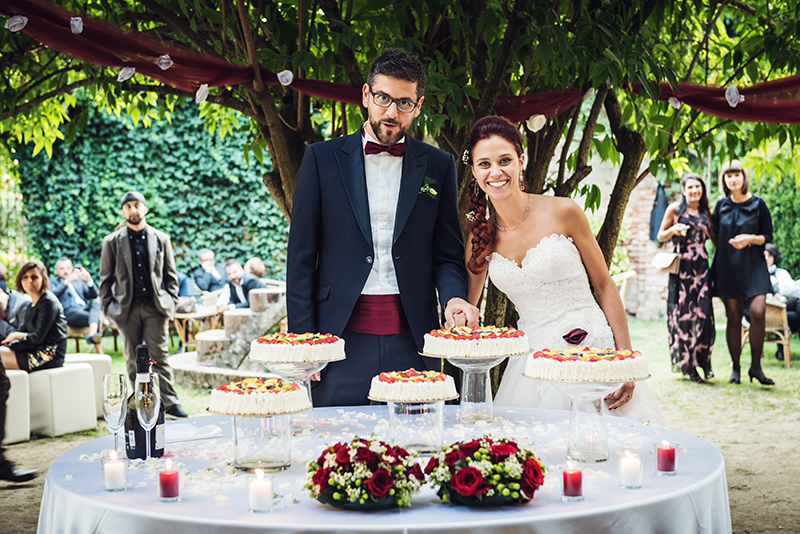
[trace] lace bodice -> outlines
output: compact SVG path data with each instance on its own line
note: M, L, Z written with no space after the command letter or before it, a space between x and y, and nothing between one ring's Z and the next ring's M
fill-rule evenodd
M504 292L514 304L520 316L519 327L528 335L532 349L559 348L570 346L563 336L576 329L584 330L588 335L577 344L581 346L614 347L613 335L604 314L591 293L587 273L578 250L569 237L554 234L542 239L538 245L528 250L520 266L496 252L490 256L488 271L490 278L497 288Z

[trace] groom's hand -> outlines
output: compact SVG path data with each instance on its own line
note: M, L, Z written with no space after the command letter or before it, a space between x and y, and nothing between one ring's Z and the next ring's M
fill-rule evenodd
M450 299L447 303L445 311L445 327L449 329L458 326L466 326L470 328L474 327L478 323L479 317L479 311L476 307L471 305L466 301L457 297Z

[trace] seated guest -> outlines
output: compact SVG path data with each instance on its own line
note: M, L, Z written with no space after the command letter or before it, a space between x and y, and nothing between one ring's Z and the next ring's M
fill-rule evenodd
M266 270L264 263L257 257L249 258L244 267L245 272L249 273L259 279L263 278Z
M99 354L103 353L101 344L102 336L100 329L100 317L101 305L98 299L98 291L89 273L81 266L74 268L70 258L62 257L55 263L55 271L57 276L51 277L50 282L51 291L56 295L61 303L68 326L75 328L90 328L86 340L94 345L95 351Z
M800 332L800 280L795 281L787 271L778 267L782 258L781 254L777 248L769 243L765 245L764 254L770 275L774 295L786 304L787 318L791 332ZM783 345L779 344L776 354L776 358L782 362L784 358Z
M181 272L177 272L178 282L179 288L178 297L185 296L189 296L188 285L188 279L187 275Z
M201 267L194 271L193 276L197 287L202 291L206 291L211 292L225 287L228 281L225 265L221 263L215 263L215 253L208 249L204 249L200 251L200 259Z
M229 303L218 306L219 312L234 308L249 308L249 294L252 289L266 287L261 281L250 273L245 273L243 268L237 260L233 259L228 259L225 267L228 279L229 297Z
M13 289L9 291L0 290L0 340L4 339L8 334L18 331L24 322L25 316L30 305L31 300L29 296L18 292Z
M38 260L31 260L22 266L15 279L16 288L31 297L31 304L25 316L24 323L18 332L13 332L0 341L0 355L5 369L20 369L29 373L38 370L63 366L67 341L67 322L58 298L49 289L49 283L46 267Z

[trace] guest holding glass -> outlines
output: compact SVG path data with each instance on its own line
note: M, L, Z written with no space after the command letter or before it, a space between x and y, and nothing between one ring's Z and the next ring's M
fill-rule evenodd
M681 196L679 201L668 206L661 224L657 237L660 242L673 241L680 259L679 273L669 275L668 316L669 344L673 369L687 375L694 382L703 382L697 369L702 369L706 381L714 376L711 365L711 355L716 336L713 312L708 256L705 246L706 239L714 239L711 226L711 215L705 183L698 174L688 173L681 178Z
M800 280L794 280L788 271L778 267L781 262L782 256L778 248L773 245L768 243L765 247L764 254L768 268L774 296L779 300L785 303L789 327L792 332L800 332ZM783 344L778 344L778 349L776 353L776 358L780 361L784 360Z
M750 192L748 178L740 162L734 159L723 168L720 177L720 189L726 196L717 201L712 218L714 234L717 238L717 248L711 268L714 285L714 296L720 297L725 305L727 321L726 340L734 368L728 382L740 385L741 377L740 361L741 349L741 327L745 305L749 309L750 324L751 365L748 372L751 381L756 378L762 385L774 385L774 381L765 376L761 366L765 328L766 294L772 292L769 274L763 252L765 244L771 241L773 236L773 227L766 201Z
M50 291L47 270L40 260L31 260L24 264L17 274L15 281L17 289L31 297L31 303L20 331L10 333L0 344L0 354L5 369L19 369L29 372L63 366L66 352L67 334L67 322L61 304L56 296Z

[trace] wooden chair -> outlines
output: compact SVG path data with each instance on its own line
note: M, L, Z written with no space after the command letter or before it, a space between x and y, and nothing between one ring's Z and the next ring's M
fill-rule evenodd
M785 303L780 301L771 295L767 295L767 299L765 315L765 342L768 342L783 345L785 369L790 367L790 341L791 331L789 326ZM750 324L743 320L742 327L742 348L748 340Z
M114 337L114 352L118 351L118 340L119 332L114 322L108 318L101 312L100 317L100 324L99 331L104 338L110 335ZM75 352L80 353L79 341L86 338L90 332L88 327L77 328L67 326L67 339L75 339Z
M627 287L629 280L637 274L635 270L630 270L611 276L615 284L619 287L620 297L625 308L625 300Z

